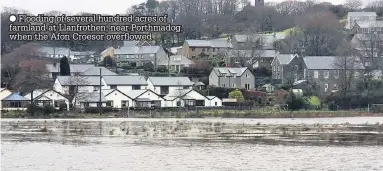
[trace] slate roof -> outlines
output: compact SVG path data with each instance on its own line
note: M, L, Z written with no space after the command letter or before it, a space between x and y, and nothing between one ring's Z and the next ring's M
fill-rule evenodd
M374 12L350 12L349 11L348 16L376 16L378 15Z
M89 69L89 68L96 67L92 64L70 64L70 69L71 73L79 72L80 73L85 71ZM56 63L56 66L53 66L53 64L46 64L47 71L50 72L59 72L60 68L60 63Z
M286 65L290 63L290 61L297 55L291 54L279 54L278 53L277 58L279 61L281 65Z
M357 21L356 23L362 28L376 28L383 27L383 21Z
M46 46L42 47L38 50L42 53L44 53L48 55L54 55L52 54L61 55L67 56L71 54L71 50L69 48L59 47L44 47Z
M150 80L154 86L192 86L193 84L189 78L187 77L149 77L148 80Z
M77 95L77 101L80 102L99 102L100 94L100 92L99 91L95 91L93 92L79 92ZM101 100L102 102L106 102L107 100L102 92L101 93Z
M123 44L126 48L127 47L135 46L138 45L136 44L140 42L137 41L124 41Z
M85 86L93 86L100 85L100 77L98 76L57 76L58 81L59 81L62 86L74 85Z
M109 85L147 85L146 79L142 76L123 76L117 75L115 76L103 76L103 78L106 84Z
M184 97L187 94L192 91L194 90L184 89L179 89L181 90L176 90L169 92L169 94L164 97L164 99L169 100L173 100L179 97L183 97L185 99L187 99L187 97Z
M14 93L13 93L1 100L6 101L28 101L30 100L20 95L20 94L16 92Z
M240 76L244 75L243 74L247 69L246 67L238 68L234 68L220 67L216 67L212 69L218 74L230 74L228 73L236 74L236 76L240 77Z
M34 90L33 93L33 98L35 98L39 96L49 90L50 89L36 89L38 90ZM29 93L24 96L24 97L28 99L31 99L31 93Z
M163 65L167 66L168 64L171 65L190 65L195 63L186 57L182 55L173 55L169 57L170 61L168 63L168 60L163 60L158 62L157 65Z
M149 90L132 90L127 92L122 92L125 94L130 97L130 98L135 99L139 96L147 91L151 91Z
M80 75L91 76L99 76L100 74L100 68L101 70L101 75L105 76L114 75L119 75L115 73L104 67L92 67L88 69L80 74Z
M337 62L343 60L338 58L342 58L344 57L330 56L307 56L303 58L306 65L308 69L328 70L339 69L340 67L341 66L337 66ZM354 65L355 69L364 69L364 68L361 63L355 63Z
M222 48L231 48L232 46L231 42L227 40L223 39L214 39L212 40L185 40L186 43L191 47L205 47Z
M277 56L278 52L275 50L256 50L253 54L253 56L252 55L252 50L229 50L228 52L228 56L231 57L244 57L248 58L253 57L259 57L271 58L275 58Z
M215 98L219 98L215 96L205 96L210 100L211 100Z
M117 55L122 54L153 54L157 53L160 49L162 47L158 46L133 46L131 47L121 47L117 49L116 48L114 53Z

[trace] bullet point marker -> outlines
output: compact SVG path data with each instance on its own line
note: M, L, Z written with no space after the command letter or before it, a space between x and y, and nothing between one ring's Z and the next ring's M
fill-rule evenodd
M14 15L10 15L9 19L11 22L15 22L16 20L16 16Z

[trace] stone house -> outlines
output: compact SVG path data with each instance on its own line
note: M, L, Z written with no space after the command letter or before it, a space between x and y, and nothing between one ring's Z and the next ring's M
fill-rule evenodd
M254 89L255 87L255 77L251 71L247 68L246 67L242 68L232 68L218 67L214 67L212 71L209 76L209 85L212 85L217 87L236 88L244 88L248 90Z
M357 34L370 34L368 33L377 34L382 34L383 32L383 21L356 21L351 31L352 33Z
M303 73L305 66L303 59L296 54L278 54L274 59L272 62L272 78L280 81L282 85L292 85L297 81L303 79Z
M188 58L192 58L198 56L202 54L207 55L217 55L221 53L225 55L226 51L232 48L231 42L229 40L221 39L214 39L212 40L185 40L185 41L182 48L182 54Z
M362 21L376 21L377 15L375 12L350 12L347 14L346 29L352 29L354 26L355 22Z
M250 66L254 68L263 67L271 68L271 63L278 53L280 53L275 50L237 50L233 49L228 51L227 55L228 63L233 67L237 67L235 66L241 67Z
M163 48L159 46L124 46L117 49L115 49L114 53L117 64L118 65L122 65L127 64L136 63L136 66L141 66L145 63L147 62L151 62L155 67L159 61L162 61L167 59L167 55Z
M307 56L303 58L306 67L303 72L304 78L308 83L316 86L319 90L320 95L325 95L334 92L338 91L340 85L346 76L352 82L363 76L364 68L362 64L357 60L354 61L354 59L350 57L347 59L347 67L342 66L343 60L344 62L344 57L330 56Z

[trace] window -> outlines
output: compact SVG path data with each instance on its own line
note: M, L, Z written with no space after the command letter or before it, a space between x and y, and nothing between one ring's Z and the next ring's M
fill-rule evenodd
M319 73L316 69L314 72L314 78L319 78Z
M181 101L177 101L176 105L179 106L181 106Z
M250 75L246 74L246 78L249 78L249 76Z
M18 108L22 107L21 102L13 101L15 102L11 101L10 103L10 107L14 108Z
M222 84L222 87L225 87L225 84Z
M132 88L132 90L140 90L141 89L141 85L133 85Z
M113 105L113 101L108 100L106 104L107 107L112 107Z
M249 90L250 88L250 84L245 84L245 89Z
M325 70L324 73L324 78L327 79L329 78L329 71Z
M324 84L324 92L327 92L328 88L328 84Z
M335 78L339 78L339 71L337 70L334 71L334 76Z
M202 52L205 52L205 48L202 48Z
M121 101L121 107L129 107L129 101L123 101L125 100Z
M195 48L191 48L191 49L194 53L195 49Z
M237 86L234 84L232 84L232 87L235 88Z
M110 89L117 89L117 85L110 85Z
M239 63L240 62L239 58L236 58L235 61L235 63Z
M217 102L215 102L215 106L217 106Z

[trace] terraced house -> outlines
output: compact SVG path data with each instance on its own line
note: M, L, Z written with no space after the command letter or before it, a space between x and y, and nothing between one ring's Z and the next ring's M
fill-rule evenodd
M151 62L155 67L159 61L163 61L167 59L167 55L163 48L159 46L124 46L114 50L114 54L116 61L118 65L122 65L135 63L137 67L138 66L142 66L142 65L147 62Z
M182 54L188 58L193 58L202 54L205 55L212 55L212 56L220 54L220 53L225 54L227 50L231 49L232 47L230 40L220 39L214 39L212 40L185 40L185 41L182 48Z

